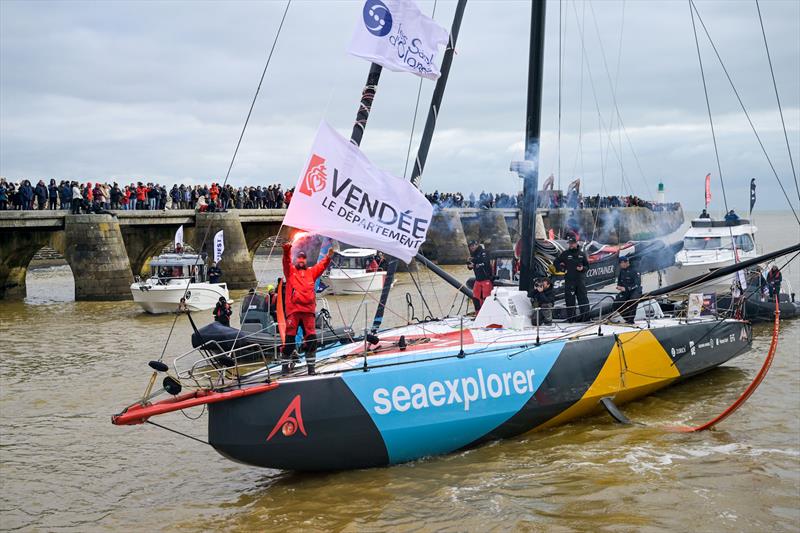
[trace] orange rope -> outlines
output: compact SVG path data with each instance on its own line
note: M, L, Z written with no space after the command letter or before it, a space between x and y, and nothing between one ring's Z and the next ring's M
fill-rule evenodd
M703 431L711 428L735 412L754 393L765 377L771 367L778 344L779 322L780 313L779 306L779 301L776 294L775 309L775 313L772 339L768 354L760 370L754 379L741 396L718 416L706 423L695 427L682 426L669 428L670 430L680 432L690 432Z

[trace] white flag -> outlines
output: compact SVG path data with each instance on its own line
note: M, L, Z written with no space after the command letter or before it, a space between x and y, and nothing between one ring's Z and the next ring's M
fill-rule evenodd
M225 248L224 245L224 241L223 230L220 230L215 234L214 239L214 262L218 263L221 259Z
M175 250L178 250L180 246L181 248L183 245L184 233L184 229L182 224L176 232L174 239L174 244Z
M434 61L438 53L439 46L446 44L449 38L449 32L421 12L412 0L366 0L349 46L349 53L381 65L386 68L398 72L410 72L422 77L435 80L441 75L439 68Z
M357 147L341 136L323 120L319 128L304 172L300 177L284 220L286 225L316 233L356 246L380 250L409 263L425 240L433 209L426 197L408 181L376 168Z

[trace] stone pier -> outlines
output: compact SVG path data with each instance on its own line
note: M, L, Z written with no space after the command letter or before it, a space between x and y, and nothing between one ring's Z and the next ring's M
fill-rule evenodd
M426 241L422 248L423 255L442 264L464 264L469 257L469 251L467 247L467 239L457 210L443 209L435 213L432 218Z
M110 215L93 215L70 216L65 220L64 233L64 244L62 252L72 269L75 280L75 300L88 301L122 300L131 298L130 286L133 281L131 266L126 252L118 219Z
M247 289L256 286L256 277L238 211L230 211L222 213L197 213L195 227L190 238L190 243L196 250L208 252L209 258L213 258L213 243L214 237L219 230L223 231L225 249L221 260L218 266L223 270L223 279L230 289Z

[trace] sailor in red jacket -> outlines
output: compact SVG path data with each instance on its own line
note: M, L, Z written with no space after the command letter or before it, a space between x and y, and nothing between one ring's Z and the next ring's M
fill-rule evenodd
M314 375L316 346L315 313L316 303L315 282L327 268L334 253L333 246L329 249L325 258L312 267L307 267L306 255L302 251L298 253L294 265L291 259L291 243L285 243L283 247L283 269L285 280L286 341L283 350L282 371L288 373L290 361L298 359L294 353L296 336L298 328L301 324L304 331L305 355L309 375Z

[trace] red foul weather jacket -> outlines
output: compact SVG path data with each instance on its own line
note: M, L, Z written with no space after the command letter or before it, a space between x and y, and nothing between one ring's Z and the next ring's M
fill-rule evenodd
M291 245L286 244L283 248L283 270L286 281L285 294L285 310L287 316L299 312L314 313L316 305L314 284L317 278L321 276L331 262L331 258L326 256L314 266L303 269L296 268L291 260Z

